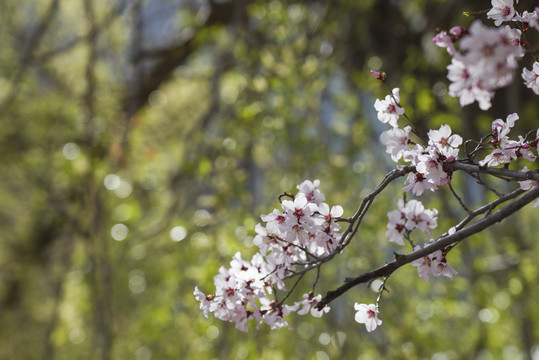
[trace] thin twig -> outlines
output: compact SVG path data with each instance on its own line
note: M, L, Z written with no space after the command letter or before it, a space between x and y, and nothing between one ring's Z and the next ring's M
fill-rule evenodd
M379 288L378 291L378 295L376 301L376 309L379 309L379 304L381 300L383 291L388 291L386 287L385 286L387 279L388 281L389 276L385 276L382 283Z
M451 184L452 183L448 183L449 187L452 193L459 203L464 210L469 214L470 212L469 208L464 204L462 200L456 193Z
M412 252L415 248L415 246L413 242L410 237L410 231L408 230L407 229L404 233L404 237L410 245L412 248Z
M320 265L317 269L316 277L312 287L312 291L314 294L316 286L319 280L320 274Z
M477 182L477 183L483 186L488 190L495 194L495 195L499 197L503 197L504 195L488 185L480 176L480 174L469 174L478 181Z
M279 304L283 304L286 300L292 293L297 286L300 281L305 274L303 272L297 279L291 289L290 289L282 300L278 302Z

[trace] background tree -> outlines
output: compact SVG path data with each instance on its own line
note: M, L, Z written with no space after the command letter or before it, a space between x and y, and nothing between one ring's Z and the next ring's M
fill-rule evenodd
M460 275L451 283L441 279L429 284L418 278L415 268L406 267L393 277L389 293L384 295L384 327L372 335L360 330L348 312L356 298L368 296L370 287L358 287L332 304L333 311L322 320L291 319L296 332L281 331L240 334L232 326L202 317L192 293L195 283L210 288L212 276L237 251L250 252L258 215L277 205L277 193L291 190L304 178L321 178L324 193L346 209L355 209L392 166L378 141L382 128L371 105L385 92L367 71L384 69L401 89L401 99L419 132L447 123L465 138L478 138L489 131L491 121L519 109L518 130L537 127L537 98L519 82L498 91L488 117L474 105L461 110L457 100L448 96L445 78L449 57L430 42L437 29L469 24L473 19L462 16L462 11L489 9L490 3L472 5L463 1L261 1L199 2L174 0L100 1L3 1L0 5L0 109L1 191L0 294L0 358L87 359L240 358L362 358L537 358L537 274L536 213L529 210L457 247L453 256ZM371 269L389 259L394 249L385 238L386 214L402 196L399 185L385 191L364 221L361 237L333 265L324 267L318 286L331 290L346 277ZM472 207L489 196L463 176L454 182ZM444 227L452 225L449 215L461 211L447 200L452 196L447 190L430 201L446 215Z

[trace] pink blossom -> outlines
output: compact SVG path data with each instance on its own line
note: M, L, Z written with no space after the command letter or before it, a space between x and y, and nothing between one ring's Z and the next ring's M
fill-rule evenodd
M260 311L263 316L262 320L273 330L278 330L284 327L291 329L291 327L285 319L284 316L288 315L297 309L295 306L281 305L274 302L266 298L261 299L262 306L260 307Z
M423 205L420 201L414 199L409 201L405 204L403 200L399 198L398 205L399 210L394 210L387 213L388 220L386 236L388 237L390 242L395 242L400 245L404 245L404 235L405 231L410 231L417 229L424 232L430 236L430 230L435 228L437 225L437 217L438 211L435 209L425 209Z
M458 274L458 272L450 266L447 263L445 257L441 257L441 261L435 261L431 262L431 271L432 275L436 277L441 276L445 276L451 278L449 279L453 279L453 276Z
M459 37L464 35L467 34L467 30L463 28L460 26L453 26L449 31L450 34L454 36Z
M483 160L479 161L479 165L484 166L486 165L490 167L494 167L511 162L513 160L518 159L514 150L510 150L508 151L503 149L497 148L499 149L495 149L488 155Z
M370 332L375 331L376 327L382 324L382 321L378 317L379 312L375 304L360 304L356 302L354 305L354 309L357 311L355 317L355 321L359 323L365 324L367 331Z
M320 180L315 180L311 182L310 180L304 180L301 184L297 186L297 189L305 195L307 201L317 203L325 200L325 196L319 190Z
M370 72L373 77L383 82L386 80L385 73L382 73L372 70Z
M417 267L419 277L425 279L423 280L429 281L429 277L432 273L432 270L438 268L438 263L437 259L442 257L442 252L439 250L433 253L412 262L411 265ZM417 245L414 249L415 250L421 249Z
M396 127L394 127L389 130L382 133L380 137L380 141L386 146L386 153L390 154L393 161L397 162L402 157L404 153L410 149L410 143L409 134L411 130L411 126L407 126L403 129Z
M539 186L539 181L535 180L526 180L524 181L520 181L519 184L521 189L524 190L529 190L535 187ZM539 198L534 202L533 207L535 208L539 208ZM530 170L526 167L525 167L520 171L524 172L528 172Z
M447 158L451 156L456 157L453 149L457 148L462 144L463 140L461 136L456 134L451 135L452 131L450 125L442 125L439 130L430 130L427 135L429 139L429 145L434 146L439 154L443 155Z
M507 116L505 123L502 119L497 119L492 122L492 137L491 144L493 144L494 148L490 154L486 156L483 160L479 161L479 165L483 166L486 165L494 167L511 162L513 160L517 159L517 151L520 147L520 143L509 139L507 135L508 135L511 129L519 118L518 114L514 113Z
M395 210L388 212L387 216L389 221L388 220L386 235L390 242L394 242L401 246L404 245L404 235L406 219L405 215L400 211Z
M436 186L440 185L444 185L450 182L450 178L448 174L444 171L443 166L442 160L438 154L435 149L431 148L429 151L418 155L418 159L416 167L416 171L422 174L426 178L428 182Z
M528 24L528 26L537 29L535 30L539 30L539 7L536 7L534 11L531 12L525 11L520 16L517 14L514 19L515 20Z
M303 295L303 301L295 303L297 306L302 308L296 312L299 315L304 315L310 312L313 317L319 318L325 313L330 312L330 307L326 306L320 310L316 309L316 307L322 298L323 297L319 294L315 297L312 292Z
M502 22L511 20L515 14L514 3L513 5L513 0L492 0L491 5L492 3L492 8L487 14L487 18L495 20L495 25L500 26Z
M445 276L453 279L453 277L458 272L448 265L445 257L441 250L438 250L422 258L416 260L411 263L413 266L417 267L419 277L425 279L423 280L429 281L429 275L432 275L436 277L441 276ZM421 249L417 245L414 250ZM455 232L450 230L449 234L453 233Z
M193 295L194 293L196 300L200 302L200 308L203 312L205 317L207 318L208 317L209 309L211 301L211 297L208 296L201 292L198 288L199 287L195 287Z
M459 97L460 106L465 106L471 104L475 101L478 101L481 109L486 110L491 107L491 99L493 95L493 92L486 89L481 79L471 74L470 70L463 61L460 60L456 57L454 57L451 64L447 67L448 71L447 78L452 82L449 86L449 94L455 97Z
M431 273L431 266L432 260L430 256L426 256L424 257L416 260L411 263L411 265L417 267L417 269L419 277L427 281L429 281L429 276Z
M404 191L411 191L413 195L419 196L426 190L435 191L437 188L437 186L429 182L427 178L420 172L410 172L405 181L406 186L401 189Z
M449 54L453 56L456 52L451 36L445 31L441 31L431 40L438 46L444 48L448 51Z
M533 90L535 94L539 95L539 61L535 61L533 65L532 70L528 70L527 68L523 68L522 75L523 80L524 80L526 87L527 87Z
M422 145L418 144L415 144L413 148L406 151L404 151L403 156L404 161L409 163L415 166L419 163L419 156L424 153L428 153L428 149L425 149Z
M514 113L508 115L505 122L501 119L497 119L493 121L491 126L492 130L494 136L493 141L498 144L501 144L508 139L507 136L512 128L514 127L515 123L519 118L518 114Z
M503 28L493 29L486 27L478 20L471 24L469 34L460 41L460 52L455 54L448 68L448 79L452 82L449 87L449 95L458 97L462 107L477 101L482 111L490 108L495 89L505 86L511 82L514 75L514 70L518 67L517 59L525 54L520 44L520 31L507 26Z
M330 209L326 203L322 203L318 208L318 211L321 216L316 222L320 225L328 224L334 232L340 230L340 225L333 220L340 217L344 212L343 208L340 205L334 206Z
M429 234L429 229L434 229L437 225L436 217L438 213L437 209L432 210L424 208L423 204L419 201L415 200L410 200L403 209L406 220L405 226L407 230L412 230L416 228L428 234Z
M517 157L521 157L532 162L536 160L537 156L530 150L530 147L527 141L520 135L518 136L519 140L517 141L511 141L511 146L517 148L516 153Z
M308 202L307 198L304 193L298 193L295 197L293 201L289 200L284 200L282 203L283 212L284 211L290 219L294 217L298 224L301 224L308 220L309 218L317 208L313 204Z
M376 99L374 106L378 113L378 119L383 123L388 123L394 127L398 127L398 119L400 115L404 114L404 109L400 105L399 88L394 88L391 95L387 95L384 100Z
M319 181L305 181L298 186L299 193L290 200L282 200L282 212L276 209L271 213L260 217L266 224L259 224L255 226L256 235L253 242L260 250L249 261L242 259L241 254L237 252L232 258L229 268L221 267L214 277L215 294L206 295L196 287L193 294L200 303L200 307L206 317L210 312L218 319L235 323L236 329L247 332L249 320L254 320L257 324L257 329L264 322L274 329L279 329L283 327L290 327L284 316L299 309L300 314L310 312L312 316L319 317L330 310L328 306L319 311L315 307L321 299L321 294L315 297L311 294L292 306L281 304L270 298L273 293L273 289L286 290L284 279L295 271L297 264L306 262L311 255L323 257L334 253L338 247L341 239L340 226L335 220L345 212L340 205L331 207L322 201L325 197L319 190Z

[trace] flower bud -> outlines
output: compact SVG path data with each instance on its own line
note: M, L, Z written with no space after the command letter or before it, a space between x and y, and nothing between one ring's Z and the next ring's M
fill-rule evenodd
M382 72L382 73L372 70L370 72L373 77L383 82L385 82L386 78L386 76L385 72Z
M453 26L449 31L450 34L456 36L461 36L467 33L467 31L463 28L459 26Z

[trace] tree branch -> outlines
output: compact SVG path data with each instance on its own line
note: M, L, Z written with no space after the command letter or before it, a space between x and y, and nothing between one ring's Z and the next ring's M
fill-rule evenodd
M293 272L290 276L300 275L320 266L330 260L336 255L342 252L357 232L363 218L377 195L381 192L394 180L416 170L415 166L400 166L388 173L379 185L370 193L364 197L360 205L352 217L340 219L341 221L350 223L342 235L340 243L333 253L323 258L318 259L312 262L305 263L297 265L306 265L306 267L298 271ZM444 163L445 168L453 170L461 170L476 177L479 173L484 173L496 176L502 176L510 178L516 181L533 180L539 180L539 173L531 171L526 172L510 170L503 168L482 167L478 165L468 164L458 162ZM498 205L521 194L524 191L516 190L508 195L497 194L499 199L472 212L468 211L468 215L458 226L464 225L480 214L490 211Z
M405 255L395 253L395 260L383 266L369 272L364 273L354 278L349 279L341 286L335 290L329 291L317 306L318 309L321 309L335 299L340 296L353 287L362 283L365 283L376 278L389 276L396 270L405 265L451 245L459 242L470 236L483 230L508 217L539 197L539 187L535 187L527 193L519 198L513 201L499 210L485 217L479 221L450 235L441 237L422 248Z
M461 162L455 161L457 162L446 162L443 166L448 169L455 170L461 170L467 173L472 174L482 173L491 175L495 176L499 176L508 177L518 181L533 180L539 180L539 172L530 171L526 172L509 170L504 168L500 168L484 167L477 165L472 164L468 164Z

